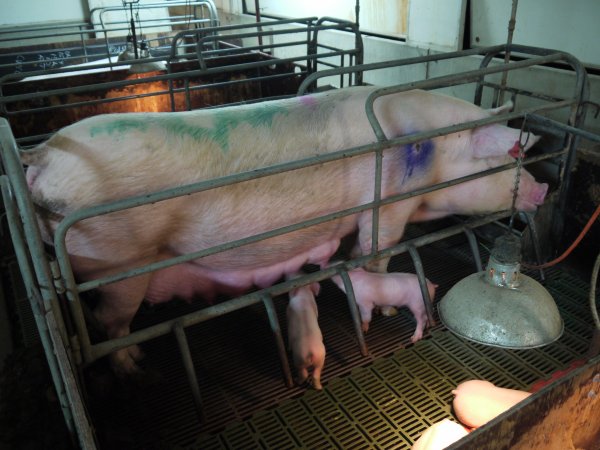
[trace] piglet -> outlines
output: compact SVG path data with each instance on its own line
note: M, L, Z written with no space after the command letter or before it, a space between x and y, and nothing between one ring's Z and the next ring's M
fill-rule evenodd
M357 268L348 272L354 292L356 301L361 315L363 331L367 333L372 316L372 311L375 306L384 307L388 306L399 307L406 306L413 314L417 323L415 331L410 341L414 343L422 338L424 330L428 324L428 319L417 275L405 273L376 273L368 272L361 268ZM428 293L432 302L438 285L427 280ZM331 278L342 291L346 292L341 276L337 275Z
M290 298L287 309L288 341L292 352L294 364L298 373L297 383L302 385L309 377L308 369L312 367L312 378L314 388L320 390L322 386L320 380L322 370L324 366L326 352L321 331L318 324L318 312L315 297L319 292L320 287L318 283L314 283L292 290L289 294Z
M427 429L412 446L410 450L442 450L468 434L468 431L462 426L448 419L443 419L443 420L434 424Z
M531 393L525 391L498 387L486 380L469 380L458 385L456 389L451 392L454 396L453 407L457 418L465 425L472 428L478 428L531 395Z

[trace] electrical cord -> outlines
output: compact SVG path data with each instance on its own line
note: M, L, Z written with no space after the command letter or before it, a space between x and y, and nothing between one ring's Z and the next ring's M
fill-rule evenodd
M585 226L582 230L579 235L575 240L564 253L555 259L549 262L539 265L533 265L522 263L522 266L528 269L542 269L547 268L553 266L562 261L574 250L589 230L594 222L600 214L600 205L598 205L595 211L590 218Z

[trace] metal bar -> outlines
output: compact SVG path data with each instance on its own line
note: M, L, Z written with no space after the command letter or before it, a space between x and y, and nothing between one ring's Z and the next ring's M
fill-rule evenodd
M18 156L18 150L6 119L0 117L0 145L6 172L11 175L11 182L16 194L17 203L23 222L24 232L46 311L53 311L57 318L57 323L61 325L60 331L63 341L67 346L68 340L64 326L64 322L58 302L57 294L54 288L52 275L44 249L44 245L37 222L31 197L27 194L28 190L22 166ZM89 336L85 327L78 326L77 330L82 342L83 357L87 360L85 352L89 349ZM76 326L84 322L80 301L70 301L71 308L81 320L76 320ZM67 296L74 296L72 292L67 291ZM72 272L66 275L73 277Z
M459 74L448 75L392 87L385 87L371 93L367 101L366 108L367 114L376 135L379 140L386 139L385 134L374 113L374 101L379 97L393 93L399 93L414 89L430 89L455 85L463 84L469 81L477 81L480 76L488 74L498 73L508 69L504 66L498 66L464 72ZM555 61L563 57L561 53L557 53L546 56L510 63L508 67L514 70Z
M173 326L173 331L176 337L182 358L184 367L192 393L193 400L201 423L205 421L204 410L201 397L199 385L194 365L183 325L181 321L176 321Z
M515 29L517 8L518 6L518 0L512 0L512 4L511 15L509 20L508 27L507 41L506 46L507 50L505 54L504 64L508 64L510 61L510 47L512 43L514 30ZM508 71L504 71L502 74L501 83L500 95L499 100L499 104L503 104L504 94L504 90L506 86L508 78Z
M537 231L537 227L535 223L535 217L533 213L521 211L519 214L524 220L528 224L530 235L530 239L533 246L535 256L537 265L542 265L540 244L539 241L539 235ZM543 268L540 268L539 271L541 281L545 281L545 274Z
M555 51L557 50L512 44L510 50L517 53L533 54L540 56L546 56L550 54L561 54L560 60L568 64L575 71L576 77L576 85L574 89L574 96L579 97L587 80L587 73L583 65L574 57L568 53ZM485 48L486 53L480 65L480 68L487 67L492 60L503 51L507 51L506 45ZM480 105L482 97L483 87L482 83L484 76L482 74L475 91L474 103ZM505 65L499 67L507 67Z
M272 298L266 294L262 296L262 300L265 307L271 328L272 329L284 377L285 384L289 388L293 387L293 381L284 341L282 336L281 329Z
M137 79L99 83L92 85L55 89L39 92L33 92L25 94L7 95L0 98L0 104L6 104L19 101L69 94L78 94L100 90L118 88L135 85L181 78L186 77L195 77L254 69L258 67L267 67L273 64L275 60L265 60L248 63L244 63L204 69L198 69L176 73L168 73ZM276 62L280 64L287 63L292 63L305 60L307 55L300 57L277 58ZM159 61L165 58L159 57L144 59L145 62L154 61ZM46 74L48 71L37 71L35 72L30 72L31 76ZM126 65L132 65L127 61L112 64L116 67ZM69 70L64 69L56 70L57 73L71 71L76 72L78 69L69 68ZM323 57L332 56L327 54L321 54L319 55L309 55L309 57L319 58ZM11 78L13 74L9 74L0 79L1 84L4 79ZM85 68L100 68L104 66L100 65L98 66L90 66Z
M7 177L1 175L0 182L10 230L13 239L15 251L27 294L42 343L56 392L67 427L72 434L77 436L79 443L83 449L95 449L95 442L93 434L82 399L65 346L69 340L65 340L62 316L58 307L49 308L48 304L57 303L43 299L36 285L25 249L25 243L18 221L14 198ZM5 151L5 133L3 119L0 119L0 142ZM47 286L42 292L47 296L51 286Z
M476 266L476 270L479 272L483 271L483 267L476 237L472 229L465 226L464 231L467 238L474 260Z
M298 95L304 95L308 90L309 86L319 79L340 74L344 74L397 67L434 61L440 61L448 59L452 59L457 57L481 55L485 53L487 49L475 48L473 49L433 55L434 54L409 58L381 62L355 65L357 66L334 69L327 71L316 72L307 77L301 84L298 90ZM502 49L504 46L491 47L494 49L498 48Z
M528 121L533 121L543 125L557 128L571 134L573 134L586 139L589 140L600 143L600 135L595 134L591 132L568 125L564 124L552 119L532 113L527 115L526 117Z
M293 77L298 75L298 71L293 74L287 73L263 76L259 78L250 78L234 80L230 80L222 82L214 82L208 85L200 85L191 87L175 88L167 90L160 90L149 93L128 95L119 97L105 98L94 100L88 100L61 105L57 105L27 109L21 109L17 111L6 111L5 115L9 117L15 117L39 112L68 109L79 106L85 106L133 100L164 95L170 95L172 110L174 113L175 100L174 95L184 93L188 98L190 92L195 91L213 89L217 87L223 87L237 85L247 83L254 83L271 80ZM188 83L190 78L184 77L184 83ZM173 81L169 79L169 85Z
M2 174L0 181L3 202L17 260L27 295L41 340L48 362L53 383L68 430L72 433L76 433L74 420L65 386L61 377L61 371L52 344L49 334L48 326L45 320L39 296L34 294L36 282L28 260L25 241L21 232L15 200L7 176Z
M418 278L421 291L422 295L422 300L424 304L430 327L434 326L436 322L435 321L432 303L432 299L430 298L428 290L427 281L425 275L422 261L418 252L415 246L409 244L408 251L413 261L416 272Z
M362 327L361 319L356 300L351 280L346 270L341 270L337 273L342 279L352 320L361 355L366 357L368 354L368 349L366 344Z
M555 97L548 95L544 93L539 93L518 88L514 88L506 86L502 88L507 92L509 92L515 95L521 95L546 101L550 102L554 102L561 101L562 98ZM484 87L496 89L500 89L501 86L499 84L492 82L487 82L483 81L479 83Z

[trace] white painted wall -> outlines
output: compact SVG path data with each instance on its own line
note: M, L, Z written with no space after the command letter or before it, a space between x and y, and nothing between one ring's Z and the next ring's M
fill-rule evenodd
M61 22L70 21L83 22L88 15L87 0L24 0L20 1L4 0L0 0L0 26L13 25L35 24L50 22Z
M599 42L600 0L519 0L513 42L528 45L556 49L571 53L586 64L600 68L600 47ZM494 0L472 0L471 12L472 20L471 45L476 46L488 46L506 42L508 23L511 11L511 2Z
M356 0L306 0L300 1L260 0L260 14L286 18L305 17L315 16L320 17L326 16L356 22ZM370 0L360 2L359 22L361 30L386 34L396 37L406 37L406 19L409 0ZM250 0L247 4L249 12L256 14L254 2Z

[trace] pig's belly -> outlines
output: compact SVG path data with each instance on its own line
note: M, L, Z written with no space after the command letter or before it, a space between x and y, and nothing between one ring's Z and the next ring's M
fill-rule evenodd
M308 251L299 254L289 259L268 266L234 270L216 270L198 265L192 262L177 265L155 272L152 276L145 296L146 302L157 303L168 301L175 297L190 301L196 298L201 298L210 303L220 294L232 296L240 295L254 287L263 288L271 286L284 276L297 273L303 265L310 263L325 266L340 244L339 239L332 239Z

